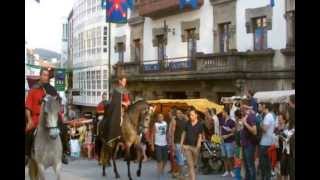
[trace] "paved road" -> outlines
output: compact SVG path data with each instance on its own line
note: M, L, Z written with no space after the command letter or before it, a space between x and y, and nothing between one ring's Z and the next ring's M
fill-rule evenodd
M98 165L96 160L91 160L81 159L72 161L67 165L63 165L62 170L62 180L115 180L113 170L110 166L106 171L108 176L104 177L101 176L102 171L100 166ZM138 178L135 173L137 168L138 168L138 164L132 164L131 168L132 176L134 180L157 180L156 175L156 171L155 169L156 165L155 161L151 160L144 163L142 167L142 176ZM128 180L127 173L127 168L126 163L122 160L118 160L117 163L119 172L121 177L120 180ZM197 180L232 180L232 177L221 177L221 175L199 175ZM55 176L52 168L46 169L46 174L47 180L55 180ZM26 176L25 180L29 180L28 170L26 167L25 172L25 176ZM172 179L170 175L167 173L165 174L166 179ZM169 165L167 163L166 172L169 170Z

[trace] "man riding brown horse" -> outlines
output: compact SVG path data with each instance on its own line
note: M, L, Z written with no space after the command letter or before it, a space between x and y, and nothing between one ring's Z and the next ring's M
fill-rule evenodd
M107 117L108 121L106 129L108 133L107 137L106 138L106 142L111 142L119 138L120 134L120 131L112 131L115 130L119 130L122 124L124 111L127 111L128 107L131 103L129 95L129 91L126 88L127 82L127 78L123 76L121 76L118 80L118 85L114 90L110 103L108 106L107 112L104 113Z
M26 134L25 140L26 144L25 143L26 159L26 165L27 163L29 158L31 157L32 145L33 144L35 131L38 126L41 106L42 101L46 94L48 94L52 96L58 96L58 94L55 88L49 84L49 81L52 76L50 76L50 69L44 68L43 67L40 71L40 78L38 82L34 85L32 87L29 91L26 100L25 108L26 108ZM63 151L64 155L62 161L64 164L68 164L68 161L65 154L65 153L67 149L66 143L67 145L66 139L63 135L66 133L66 129L62 121L62 116L63 115L59 114L59 128L61 133L60 134L63 146Z

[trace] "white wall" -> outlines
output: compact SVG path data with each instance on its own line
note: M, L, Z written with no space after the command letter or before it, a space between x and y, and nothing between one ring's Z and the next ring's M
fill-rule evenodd
M153 47L152 42L152 28L159 28L163 27L164 20L166 20L166 23L169 28L175 28L175 36L170 31L168 34L168 42L166 48L166 54L168 58L181 57L187 57L187 42L181 42L181 27L180 25L182 21L191 21L200 18L200 38L197 42L197 52L212 53L213 51L213 8L209 0L204 0L204 4L202 5L200 9L189 12L179 14L170 16L155 20L153 20L150 18L145 18L144 29L144 35L143 39L144 49L143 54L144 60L157 60L157 48Z
M237 47L238 51L242 51L253 50L253 33L246 34L245 17L245 9L249 8L253 8L262 7L270 4L270 0L237 0L236 11L236 18L237 24L236 28L237 32ZM286 21L284 17L285 9L285 0L275 0L275 5L273 8L272 26L272 30L268 31L268 48L276 49L280 49L285 48L286 40Z

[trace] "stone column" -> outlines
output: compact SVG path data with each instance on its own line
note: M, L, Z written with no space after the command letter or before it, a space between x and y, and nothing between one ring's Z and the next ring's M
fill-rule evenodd
M289 11L287 12L286 12L285 16L287 23L287 42L286 47L289 48L294 48L295 46L295 41L294 32L295 30L293 26L294 21L294 17L295 18L293 14L294 14L294 11Z

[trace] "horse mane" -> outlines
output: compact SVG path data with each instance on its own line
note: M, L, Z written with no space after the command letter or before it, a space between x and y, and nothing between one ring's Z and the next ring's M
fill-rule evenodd
M140 103L145 103L147 102L143 99L140 99L136 101L132 104L128 106L128 112L131 113L133 112L131 111L134 111L137 105L142 104Z

